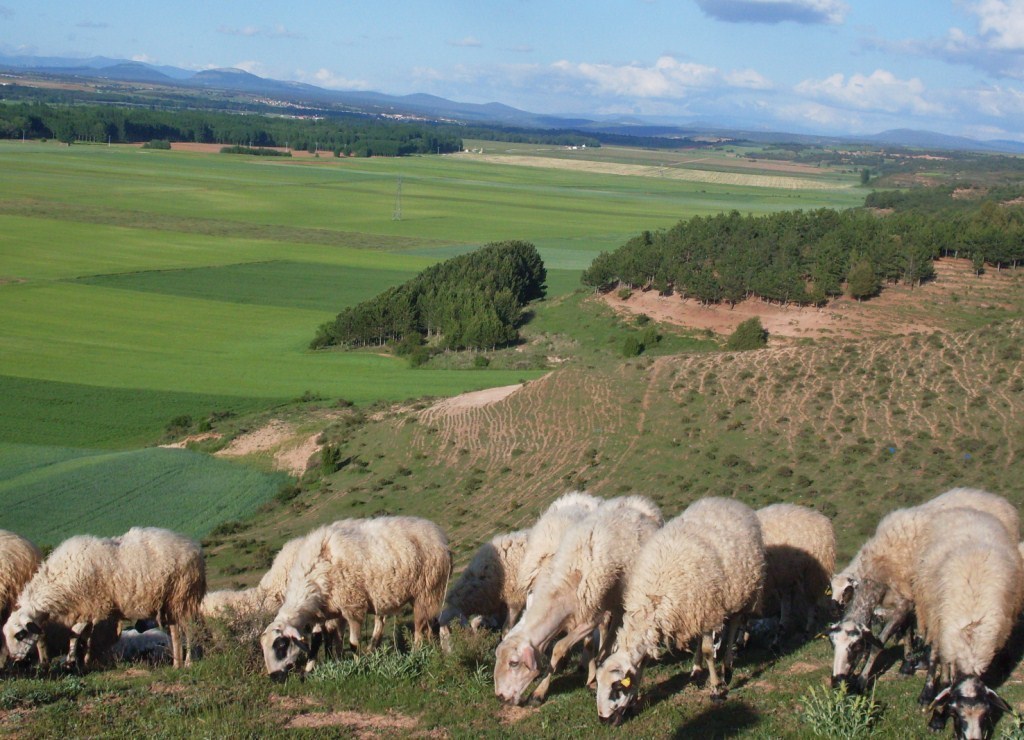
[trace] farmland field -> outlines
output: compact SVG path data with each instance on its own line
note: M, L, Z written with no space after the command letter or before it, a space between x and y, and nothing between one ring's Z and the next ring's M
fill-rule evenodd
M459 370L409 367L404 360L373 352L311 352L306 348L317 327L341 310L406 280L430 264L498 239L524 239L536 243L549 269L549 296L568 293L597 252L614 248L639 230L671 225L685 216L734 208L747 212L857 204L862 198L851 177L833 171L807 180L807 189L736 186L656 177L521 167L454 156L364 160L312 159L279 160L116 147L0 142L0 388L0 451L21 444L90 450L91 470L116 469L115 458L94 455L95 450L128 450L160 441L170 419L184 415L200 421L213 413L249 413L303 397L342 398L361 405L507 385L541 376L540 369ZM143 457L131 464L161 467L167 457ZM70 497L88 493L61 488ZM1 497L14 496L11 482Z

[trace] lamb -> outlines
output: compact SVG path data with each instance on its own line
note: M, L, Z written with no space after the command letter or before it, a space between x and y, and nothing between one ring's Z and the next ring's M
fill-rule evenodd
M826 594L835 564L836 543L832 522L825 516L807 507L781 503L764 507L756 512L759 521L765 549L766 573L764 592L766 602L762 614L780 614L779 633L784 635L792 627L793 613L797 615L799 628L805 631L810 630L818 600Z
M242 617L267 612L275 612L283 602L289 573L305 537L298 537L286 542L275 557L270 567L256 586L238 591L224 590L210 592L205 596L201 605L201 613L206 618Z
M197 615L206 586L205 566L201 549L197 543L181 535L160 528L133 528L121 537L101 538L85 535L70 538L56 548L25 587L19 598L19 605L2 628L7 648L16 659L22 658L38 639L44 625L51 620L70 627L78 638L87 637L93 625L107 618L141 619L153 617L170 631L174 666L190 665L190 650L183 646L179 627Z
M305 638L316 622L340 617L348 622L350 645L358 652L361 627L367 612L372 611L376 617L371 649L378 645L383 633L383 617L397 612L406 604L413 603L415 644L430 634L430 620L437 617L451 571L451 554L445 534L438 526L424 519L412 517L380 517L366 520L345 520L315 530L305 538L289 574L285 598L275 617L260 637L268 675L282 681L296 666L301 655L315 657L315 651ZM307 660L304 667L309 671L313 661Z
M497 649L494 673L495 693L503 702L522 704L525 689L539 675L546 648L559 633L568 633L554 645L546 673L530 697L535 702L543 701L555 672L572 646L599 630L599 649L606 650L606 634L620 613L625 574L641 546L663 523L651 501L636 496L607 501L564 533L562 540L547 569L536 582L533 601L527 605L523 618L508 634ZM592 684L596 671L596 660L591 658L587 683Z
M924 535L921 553L915 562L912 587L920 627L932 651L928 675L920 701L935 708L931 728L941 730L951 709L958 737L984 737L991 704L1006 709L1006 704L980 680L997 652L1005 645L1024 601L1024 565L1016 542L1003 527L1005 523L988 514L974 510L951 508L934 515ZM946 682L946 686L936 695L937 682Z
M1015 542L1019 537L1019 517L1015 508L1000 496L976 489L955 488L919 506L893 511L880 522L873 537L861 548L850 567L846 569L853 587L853 595L843 619L830 627L830 636L835 647L833 671L833 685L853 681L852 670L865 650L870 647L865 663L859 674L861 681L866 681L885 642L900 630L904 631L904 660L900 669L902 673L913 673L915 664L911 657L913 634L907 623L914 606L910 584L913 565L919 552L923 533L932 517L947 509L961 507L988 513L997 519ZM891 606L887 622L877 638L871 633L870 624L875 608L886 602ZM833 584L833 599L837 596L835 578Z
M479 548L448 594L445 607L439 619L443 644L449 636L449 623L457 617L464 622L470 614L497 620L503 624L503 634L507 632L515 622L525 603L518 581L519 567L522 561L529 535L529 530L522 530L496 536Z
M701 637L701 650L707 658L712 701L725 699L731 660L732 637L743 618L754 610L760 601L766 571L765 550L757 517L749 507L732 499L708 498L695 503L653 535L642 548L629 575L625 593L623 622L617 633L613 653L602 663L597 674L597 707L600 720L619 725L635 700L646 659L658 656L660 644L668 638L681 645ZM712 632L726 630L725 680L720 679L714 660Z

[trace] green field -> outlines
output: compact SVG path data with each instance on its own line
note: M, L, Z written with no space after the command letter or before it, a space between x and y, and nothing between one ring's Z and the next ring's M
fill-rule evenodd
M342 309L408 279L428 265L497 239L525 239L536 243L549 269L549 296L568 294L597 252L614 248L639 230L668 226L686 216L735 208L745 212L855 205L863 197L836 173L822 173L836 189L803 191L729 187L640 177L508 166L459 157L347 160L330 158L280 161L134 148L2 142L0 148L0 447L23 444L87 449L129 450L161 441L168 420L184 414L200 420L215 412L250 413L309 395L361 404L457 393L539 377L543 370L455 370L452 363L412 370L404 360L373 352L311 352L306 348L317 327ZM113 458L93 456L90 470L117 469ZM65 496L101 496L83 483L82 492L58 486ZM22 479L2 491L3 501L16 495ZM132 464L164 465L144 456ZM401 184L401 219L394 218Z

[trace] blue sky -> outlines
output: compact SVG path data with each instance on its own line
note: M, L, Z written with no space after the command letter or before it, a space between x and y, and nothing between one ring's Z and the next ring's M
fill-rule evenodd
M235 67L266 77L307 82L329 88L374 90L392 94L425 92L465 102L500 102L534 112L571 115L624 114L764 129L829 133L872 133L902 126L981 138L1024 139L1024 0L561 0L438 0L429 3L388 0L295 0L287 4L210 0L74 2L67 0L0 0L0 53L48 56L108 56L195 69Z

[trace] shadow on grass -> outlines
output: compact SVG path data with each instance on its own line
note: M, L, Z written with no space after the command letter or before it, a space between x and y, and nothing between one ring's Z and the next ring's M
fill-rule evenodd
M678 738L714 738L734 736L757 725L760 720L760 715L754 708L744 703L729 700L725 705L709 707L677 728L671 737Z

